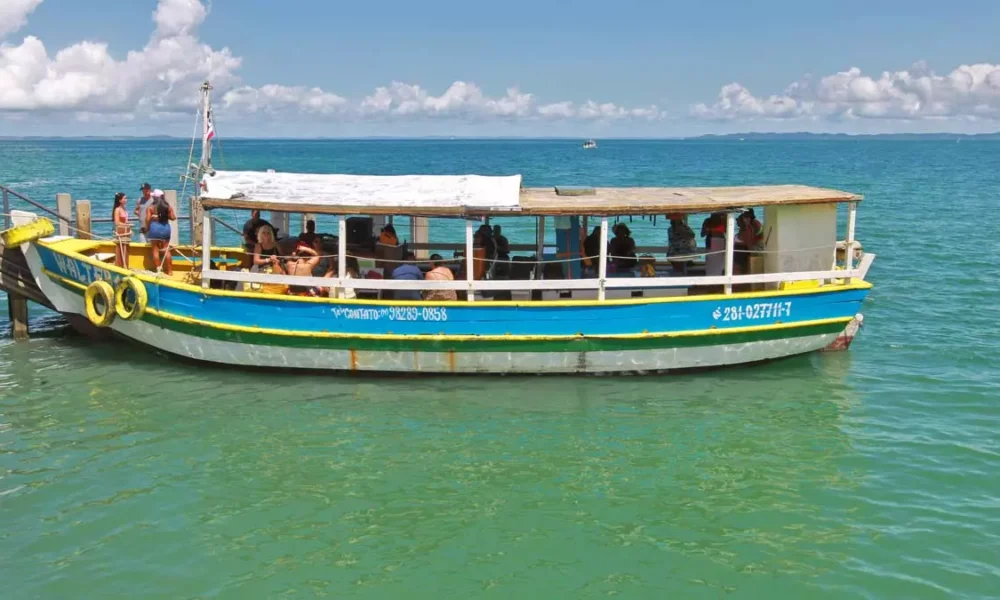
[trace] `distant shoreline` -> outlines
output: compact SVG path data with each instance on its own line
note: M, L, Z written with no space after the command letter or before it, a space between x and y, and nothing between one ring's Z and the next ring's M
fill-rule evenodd
M1000 132L972 134L949 133L856 134L795 132L785 133L758 132L754 133L710 134L682 137L616 137L600 138L605 141L793 141L855 140L864 139L942 141L969 140L1000 140ZM236 136L225 138L231 140L278 141L578 141L588 136L574 137L480 136L385 136L333 137L249 137ZM190 141L190 138L166 135L134 136L0 136L0 141Z

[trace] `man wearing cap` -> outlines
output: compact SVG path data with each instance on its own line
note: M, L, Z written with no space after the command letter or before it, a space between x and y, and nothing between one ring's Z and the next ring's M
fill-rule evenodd
M148 242L146 236L148 224L148 210L153 201L151 185L147 182L142 185L140 189L142 195L137 201L136 208L134 212L137 218L139 224L140 232L139 236L140 242L144 243Z

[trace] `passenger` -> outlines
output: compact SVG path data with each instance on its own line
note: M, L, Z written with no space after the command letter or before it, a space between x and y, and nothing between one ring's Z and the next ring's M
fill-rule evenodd
M311 275L318 278L332 278L336 273L336 257L326 256L323 255L324 250L321 238L316 237L312 247L319 256L319 261L313 268ZM316 296L329 296L330 290L328 286L312 287L312 294Z
M148 224L148 210L152 202L152 190L151 185L147 182L142 185L140 189L142 196L138 199L134 213L140 228L139 238L140 242L147 243L146 233Z
M712 213L709 217L704 220L702 224L700 235L704 238L706 247L710 246L710 238L714 236L717 237L725 237L726 221L726 217L725 213Z
M424 279L424 275L420 269L415 263L416 258L413 252L407 252L405 259L406 262L399 265L392 271L392 279L402 281L419 281ZM421 294L419 290L394 290L394 298L400 300L421 300Z
M492 233L492 237L496 250L496 257L503 260L509 260L509 241L502 233L501 225L494 225Z
M147 216L146 220L148 229L158 218L164 208L168 214L168 221L176 221L176 215L173 208L166 200L164 192L156 188L152 193L152 200L147 210ZM147 238L152 239L148 234Z
M126 208L127 202L127 196L122 192L117 192L114 198L113 215L113 221L115 230L114 237L116 248L115 265L121 267L128 267L129 247L132 233L128 213Z
M614 237L609 243L609 255L614 258L610 259L618 271L627 271L635 268L638 263L635 250L636 246L634 241L631 237L629 228L623 223L618 223L614 228Z
M171 236L171 228L170 219L175 217L171 208L166 202L157 203L155 200L156 196L154 191L154 202L150 207L151 211L155 209L155 217L151 219L148 226L147 237L151 245L154 265L157 271L163 270L168 276L172 274L172 254L169 247Z
M321 259L317 251L304 242L299 241L294 252L294 256L287 261L285 270L288 275L307 277L313 276L313 272L319 263ZM313 295L313 291L310 286L290 285L288 293L294 295L308 296Z
M753 209L749 209L741 214L738 219L738 229L737 240L743 244L748 249L753 250L760 249L764 240L762 224L756 217Z
M702 224L702 235L705 239L706 250L705 265L705 276L720 276L724 274L725 268L726 226L726 213L714 213Z
M583 240L583 249L585 254L584 265L592 270L599 260L600 250L601 226L595 226L591 233Z
M257 234L258 240L254 249L252 261L252 269L256 268L258 272L267 272L268 268L277 273L284 273L283 268L278 255L278 249L273 228L268 223L260 227Z
M261 218L261 214L260 210L254 209L251 213L251 217L243 226L244 249L248 255L253 253L258 241L258 233L261 227L266 225L273 228L269 222Z
M680 214L672 214L667 216L670 220L670 226L668 230L668 248L667 253L668 257L686 257L681 260L671 260L672 269L676 272L685 273L692 261L691 257L696 251L695 233L686 222L685 216Z
M432 268L425 276L425 280L430 281L454 281L454 276L450 269L444 265L442 257L438 254L433 254L430 258L430 263ZM457 301L457 295L455 290L434 289L425 291L423 295L425 300L438 301Z
M300 234L297 241L304 243L311 248L317 236L315 229L316 225L314 220L308 220L306 223L306 231Z
M496 257L496 245L493 239L493 233L488 225L483 224L478 229L473 239L473 245L477 248L483 248L485 251L485 258L490 261Z
M345 261L346 271L343 277L345 279L360 279L360 267L356 257L348 256ZM356 292L354 288L340 288L338 291L338 298L345 299L356 299Z
M734 263L736 271L742 275L750 272L750 256L753 251L763 250L763 234L761 222L756 219L753 209L749 209L738 216L737 220L738 228L734 245Z
M379 239L379 243L382 244L392 246L398 246L399 244L398 238L392 224L387 224L382 228Z

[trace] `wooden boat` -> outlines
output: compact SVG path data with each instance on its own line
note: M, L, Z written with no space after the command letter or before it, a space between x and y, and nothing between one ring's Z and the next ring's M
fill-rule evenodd
M199 173L203 214L201 245L178 248L173 277L157 273L145 246L134 244L128 267L115 267L113 242L52 236L34 215L21 215L19 225L39 232L22 240L27 261L38 284L59 312L81 316L123 338L186 358L223 365L353 372L547 374L660 372L753 363L831 348L845 349L858 331L860 307L872 285L864 279L875 255L860 252L853 230L860 196L840 191L794 185L702 188L604 188L594 189L522 188L519 176L352 176L213 170L210 160L210 136L205 136ZM540 231L528 277L500 278L494 257L483 278L476 279L476 260L465 261L456 281L408 281L389 279L320 278L246 272L234 266L247 258L242 248L212 247L213 211L221 209L270 210L273 220L290 212L339 216L336 249L337 274L345 274L347 257L359 252L348 240L348 216L365 214L379 219L405 215L411 218L411 247L422 253L431 243L414 243L416 228L430 216L465 220L464 256L477 258L473 229L494 216L533 220ZM660 214L725 214L724 270L716 275L613 273L608 248L609 217ZM735 248L736 214L748 207L761 208L768 231L766 243L745 262ZM304 297L252 291L265 286L330 286L333 297ZM394 291L454 290L462 299L452 301L386 299ZM600 223L599 255L581 257L580 230L587 230L587 221ZM551 260L543 254L546 223L557 231L557 256ZM838 205L847 203L847 238L836 240ZM349 288L359 295L350 301L336 296ZM739 261L751 264L745 273L735 272ZM203 88L206 121L209 113L208 90ZM561 276L550 273L551 265L560 265ZM583 269L585 259L594 266L592 274ZM245 292L222 288L243 285Z

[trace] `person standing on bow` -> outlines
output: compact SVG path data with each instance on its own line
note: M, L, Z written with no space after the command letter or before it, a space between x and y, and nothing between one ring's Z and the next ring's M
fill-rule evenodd
M131 238L131 227L129 223L129 216L126 208L127 204L127 196L122 192L117 192L114 198L113 214L114 234L114 238L116 249L115 262L116 266L127 268L128 264L129 247Z
M158 273L161 269L166 275L172 275L172 255L170 245L172 230L171 221L176 219L173 209L163 198L163 191L155 190L153 194L154 200L149 209L148 218L147 237L152 247L152 255L155 269Z
M137 202L134 214L139 226L139 238L140 242L145 243L148 241L146 236L148 223L148 214L149 208L153 202L151 185L147 182L142 185L140 189L141 195Z

